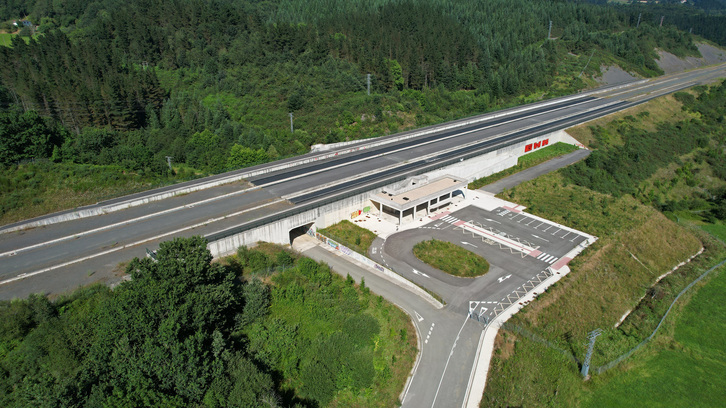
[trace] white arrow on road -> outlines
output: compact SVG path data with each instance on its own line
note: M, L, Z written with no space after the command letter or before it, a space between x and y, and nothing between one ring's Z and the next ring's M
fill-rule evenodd
M467 242L462 241L462 244L467 245L469 245L473 247L478 248L477 246Z
M505 280L511 277L512 276L510 273L509 275L503 276L499 278L498 277L498 282L501 283Z
M424 320L425 319L414 310L415 315L419 323L420 322Z
M488 219L484 219L487 221L496 223L500 224L502 223L495 220L491 219L486 218Z
M531 234L533 237L547 242L551 242L548 240L533 234Z
M413 268L413 273L417 275L420 275L424 277L428 278L430 277L426 274L418 271L414 269Z

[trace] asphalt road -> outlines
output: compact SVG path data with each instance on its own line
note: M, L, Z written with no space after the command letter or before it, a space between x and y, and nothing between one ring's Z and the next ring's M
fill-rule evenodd
M525 114L514 114L483 121L472 127L464 127L414 139L391 143L357 153L346 154L334 159L280 171L250 179L251 184L239 183L212 188L114 213L16 232L0 234L0 299L24 297L33 292L60 293L93 281L112 281L119 278L112 270L119 264L135 256L145 256L145 248L155 249L159 242L173 237L199 234L211 236L232 228L244 228L245 223L270 219L271 214L302 205L314 206L317 200L343 194L350 190L372 188L444 165L499 146L571 125L689 85L723 75L723 67L687 73L633 86L630 90L621 89L604 91L598 98L585 97L532 110Z
M540 176L575 163L587 157L591 153L589 150L581 149L568 154L561 156L519 172L490 184L479 189L494 194L498 194L506 189L510 189L525 181L531 180Z

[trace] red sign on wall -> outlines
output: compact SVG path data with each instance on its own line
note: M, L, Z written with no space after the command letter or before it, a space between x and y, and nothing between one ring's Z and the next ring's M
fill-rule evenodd
M525 146L525 153L528 152L532 151L533 149L537 149L541 147L547 146L549 142L549 139L545 139L541 141L533 143L534 144L529 144Z

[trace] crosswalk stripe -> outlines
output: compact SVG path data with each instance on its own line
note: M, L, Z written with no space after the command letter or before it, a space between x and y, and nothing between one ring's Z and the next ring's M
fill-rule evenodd
M548 263L551 264L552 264L556 262L559 258L555 258L553 259Z
M544 262L548 262L553 258L555 258L551 255L546 255L548 256L542 259Z
M540 260L549 255L545 253L543 253L539 255L536 259Z

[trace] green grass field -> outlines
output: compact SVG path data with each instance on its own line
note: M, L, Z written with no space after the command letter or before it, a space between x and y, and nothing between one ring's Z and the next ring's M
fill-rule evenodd
M630 362L623 367L594 380L591 394L582 406L599 407L607 406L628 407L710 407L723 406L726 396L726 344L723 340L726 335L726 275L722 267L708 282L695 293L676 318L666 322L652 344L647 345L643 351L635 354Z
M16 35L15 34L5 33L0 33L0 46L4 46L9 47L11 43L12 37Z
M489 271L489 263L482 257L451 243L434 239L432 240L419 242L414 246L413 251L414 255L423 262L452 275L464 277L474 277L483 275Z
M713 235L722 241L726 241L726 224L721 222L716 224L708 224L701 227L705 231Z

